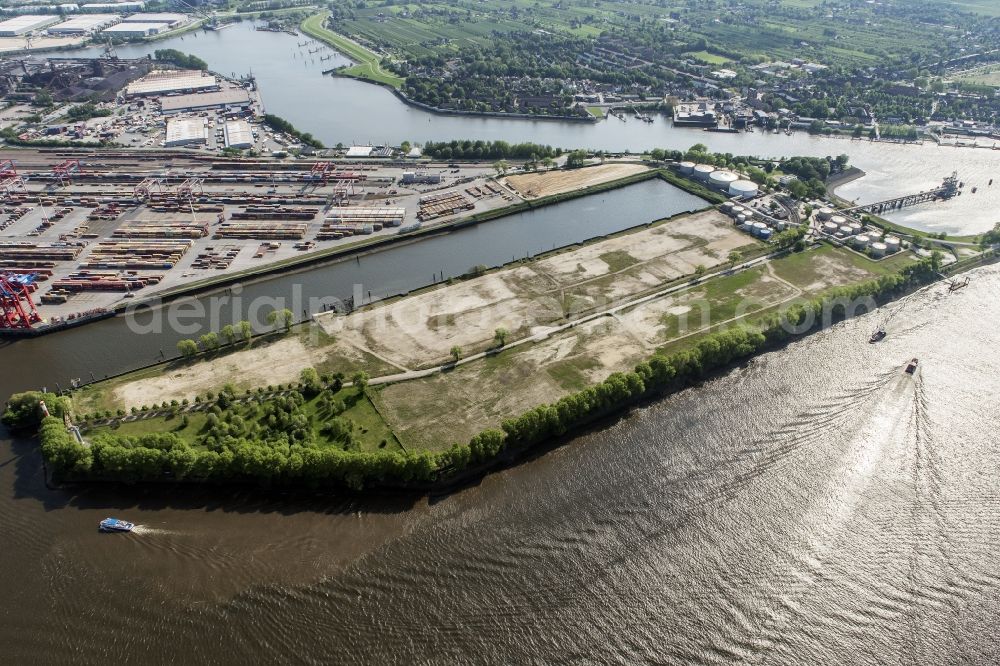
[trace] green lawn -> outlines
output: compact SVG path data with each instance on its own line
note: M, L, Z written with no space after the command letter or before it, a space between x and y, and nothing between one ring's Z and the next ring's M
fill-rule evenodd
M711 53L707 51L699 51L697 52L692 52L685 54L708 64L715 65L723 65L732 62L730 59L723 56Z
M587 110L592 116L599 118L605 118L605 110L603 107L589 106L588 105Z
M377 54L349 39L323 27L323 22L328 14L320 13L305 19L300 26L304 33L321 41L328 44L356 62L357 64L340 71L345 75L389 85L397 89L402 86L404 79L383 69L380 64L382 58Z

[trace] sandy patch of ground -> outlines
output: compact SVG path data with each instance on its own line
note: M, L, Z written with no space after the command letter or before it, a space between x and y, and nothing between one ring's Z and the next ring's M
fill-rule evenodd
M237 387L253 387L297 381L302 369L311 366L314 361L314 354L297 338L287 338L268 345L253 349L245 353L238 353L181 367L157 377L141 379L119 387L115 391L115 399L123 404L139 406L173 400L192 399L197 395L219 387L220 377L231 377Z
M511 341L546 326L567 322L567 318L607 307L626 298L645 293L682 276L693 274L698 264L710 268L727 260L729 250L753 242L733 227L730 220L716 211L703 211L657 226L560 253L528 264L471 279L344 316L320 316L320 324L342 342L368 351L397 365L414 370L447 361L452 347L460 347L466 356L491 346L497 328L508 329Z
M551 171L511 176L506 179L506 183L526 199L533 199L572 191L622 178L649 170L646 166L638 164L606 164L579 169Z

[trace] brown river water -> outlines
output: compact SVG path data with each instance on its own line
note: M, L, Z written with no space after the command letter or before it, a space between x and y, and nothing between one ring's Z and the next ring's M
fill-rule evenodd
M631 663L913 664L996 663L1000 658L994 631L1000 616L1000 448L996 434L1000 395L998 333L1000 266L973 271L971 286L952 294L940 283L867 317L850 320L766 355L705 384L638 409L552 451L441 498L291 498L258 491L48 489L34 444L0 434L0 531L4 536L0 588L0 642L5 664L206 663L414 664ZM135 534L101 535L96 522L109 514L133 520L141 526ZM889 337L877 346L866 343L872 328L891 314ZM900 371L911 356L919 356L921 370L912 378Z

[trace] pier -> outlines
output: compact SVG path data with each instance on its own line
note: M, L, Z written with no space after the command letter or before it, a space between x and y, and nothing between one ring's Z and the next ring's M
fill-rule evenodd
M909 194L881 201L843 209L842 212L850 214L861 213L879 214L887 211L894 210L936 200L946 200L958 195L962 185L958 180L957 173L954 173L943 181L942 185L934 189L913 194Z

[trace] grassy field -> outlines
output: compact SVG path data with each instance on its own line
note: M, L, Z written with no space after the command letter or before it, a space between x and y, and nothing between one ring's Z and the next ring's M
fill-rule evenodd
M733 61L723 56L711 53L707 51L698 51L685 54L708 64L715 65L724 65Z
M587 110L592 116L599 118L604 118L606 114L605 113L605 109L601 107L589 106L588 105Z
M383 69L380 64L381 60L380 56L355 42L323 27L323 22L328 14L322 13L311 16L302 22L300 27L304 33L328 44L356 62L354 66L341 70L342 74L352 77L389 85L395 88L400 88L404 80L400 77Z
M400 443L367 396L358 393L352 388L345 388L334 395L334 400L343 401L346 408L340 415L354 423L353 435L356 446L361 450L401 450ZM187 415L187 419L182 415L158 417L122 423L114 427L98 427L83 431L84 435L89 438L104 432L125 436L133 436L153 433L168 432L176 434L197 448L202 447L207 430L208 412L196 412ZM330 440L323 432L323 426L330 416L320 407L320 398L316 397L303 404L303 410L309 419L315 441L321 446L344 446L339 442ZM242 406L233 406L232 410L249 424L261 422L250 408Z

